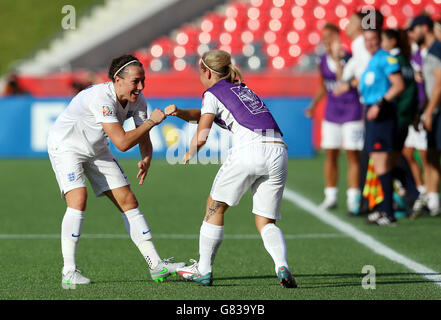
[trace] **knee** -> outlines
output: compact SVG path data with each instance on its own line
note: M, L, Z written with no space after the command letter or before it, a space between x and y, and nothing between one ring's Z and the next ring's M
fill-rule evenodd
M414 159L413 154L413 150L409 148L403 148L402 153L403 157L409 162L412 162Z
M326 154L325 156L327 161L334 163L336 163L338 158L338 150L330 149L328 150L326 150Z
M124 212L135 208L138 208L139 205L137 200L134 194L130 191L131 192L127 192L125 196L123 197L122 202L120 205Z
M349 151L347 152L347 156L348 164L351 166L359 166L360 160L359 162L359 157L358 152L354 151Z
M258 234L262 234L262 232L265 228L271 226L269 225L274 225L275 227L276 220L256 215L255 218L255 222L257 230L260 233Z
M211 208L215 208L216 213L221 213L222 215L229 206L226 203L214 200L213 200L210 195L207 200L207 209Z
M67 192L64 196L66 201L67 207L77 210L81 211L85 211L86 209L87 197L87 192L85 188L79 188Z

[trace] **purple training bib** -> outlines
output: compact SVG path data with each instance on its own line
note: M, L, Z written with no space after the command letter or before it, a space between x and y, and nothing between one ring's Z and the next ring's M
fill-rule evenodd
M322 74L327 92L327 103L325 111L325 119L328 121L341 124L352 121L358 121L362 119L362 107L359 100L359 96L357 90L353 88L338 97L333 94L333 91L337 83L336 74L332 71L330 69L327 62L327 56L325 53L320 60L320 70ZM348 56L345 58L349 58L349 54Z
M283 136L281 131L266 105L256 94L243 83L239 84L235 84L231 83L226 80L221 80L207 90L207 91L212 93L228 109L239 124L253 131L260 131L264 136L266 131L274 132L277 131ZM223 120L216 117L214 121L222 127L229 129L225 124Z
M415 72L419 73L422 77L422 70L423 60L420 49L419 49L412 55L411 60L411 64ZM419 103L418 105L418 109L422 109L424 105L426 98L426 94L425 89L424 82L416 82L418 91L418 99Z

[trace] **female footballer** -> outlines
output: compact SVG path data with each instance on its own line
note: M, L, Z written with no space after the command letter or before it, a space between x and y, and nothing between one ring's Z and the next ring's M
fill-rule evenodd
M398 114L395 99L405 90L405 85L400 70L400 66L397 58L391 55L380 47L381 39L381 28L375 29L367 29L363 31L366 49L371 53L372 57L368 65L361 78L359 86L361 96L366 107L365 120L365 147L370 156L373 160L374 169L381 183L384 195L384 199L378 206L378 211L368 216L368 222L380 225L394 225L396 221L393 210L393 199L392 156L394 152L400 149L398 138Z
M331 50L332 47L340 47L339 28L331 23L327 23L322 29L322 41L326 53L320 58L319 69L321 84L309 108L305 110L306 116L311 117L319 101L326 96L327 100L325 111L325 117L321 125L321 146L325 151L324 175L325 181L325 186L324 190L325 198L320 207L330 209L337 207L338 158L340 149L345 149L348 165L347 172L348 188L346 192L347 198L347 207L350 213L355 214L358 210L360 197L359 182L360 168L359 153L363 148L364 125L362 108L356 88L352 88L348 91L338 96L334 95L333 91L337 84L338 64L342 68L351 56L343 50Z
M143 184L152 159L152 146L148 132L165 118L165 114L159 109L155 109L147 120L147 105L142 91L144 87L145 76L142 64L132 55L124 55L114 59L111 63L108 76L112 81L89 87L77 94L55 122L49 133L48 140L48 150L52 166L63 197L68 205L61 226L61 242L64 265L62 271L62 284L86 284L91 282L76 268L76 253L81 234L82 225L85 214L87 196L86 177L88 178L96 196L106 195L120 210L129 235L146 260L153 280L160 281L176 271L176 267L182 267L186 263L172 263L170 259L160 259L153 243L150 229L138 205L137 199L131 190L128 179L109 148L108 137L118 149L124 152L136 145L139 145L142 160L138 162L139 171L136 177L140 179L139 184ZM126 132L122 126L123 122L132 116L137 128Z
M232 64L230 54L221 50L211 50L204 54L199 65L200 79L206 90L203 95L202 109L178 109L174 104L165 108L165 113L185 120L198 122L197 131L183 160L185 164L193 158L205 143L213 122L233 133L233 146L230 150L227 158L217 174L207 201L205 218L200 230L199 247L200 260L188 267L178 268L178 274L184 278L192 280L204 286L212 286L212 266L218 249L223 239L224 229L224 213L231 206L237 205L245 192L251 187L253 198L253 209L256 227L263 240L264 246L274 261L277 276L283 288L295 288L297 284L289 269L286 258L286 248L283 233L274 223L281 218L280 207L288 171L286 146L283 141L281 131L265 104L256 94L243 83L240 71Z

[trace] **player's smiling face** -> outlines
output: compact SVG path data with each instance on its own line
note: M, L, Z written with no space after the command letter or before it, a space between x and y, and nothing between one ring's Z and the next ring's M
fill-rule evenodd
M115 79L115 88L117 95L118 99L123 106L125 105L127 101L136 102L140 94L145 86L145 75L144 71L141 67L137 66L127 66L121 76L117 76Z

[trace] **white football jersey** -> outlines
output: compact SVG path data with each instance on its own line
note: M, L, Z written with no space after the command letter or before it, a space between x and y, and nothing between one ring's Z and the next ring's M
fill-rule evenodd
M72 151L87 156L93 156L108 148L109 143L101 123L110 123L119 122L122 126L126 119L133 117L136 126L141 125L147 118L147 105L144 95L141 93L135 103L128 102L124 109L117 99L112 81L104 83L92 86L82 91L74 97L67 107L59 116L49 132L48 139L48 148L56 148L60 150Z
M278 141L283 142L282 138L279 132L274 132L274 136L262 135L261 133L255 132L239 124L239 122L235 119L231 113L219 99L212 93L207 91L204 95L203 98L201 111L201 115L207 113L214 114L218 119L222 120L225 124L224 128L228 128L233 135L233 146L237 147L254 143L258 143L264 141Z

